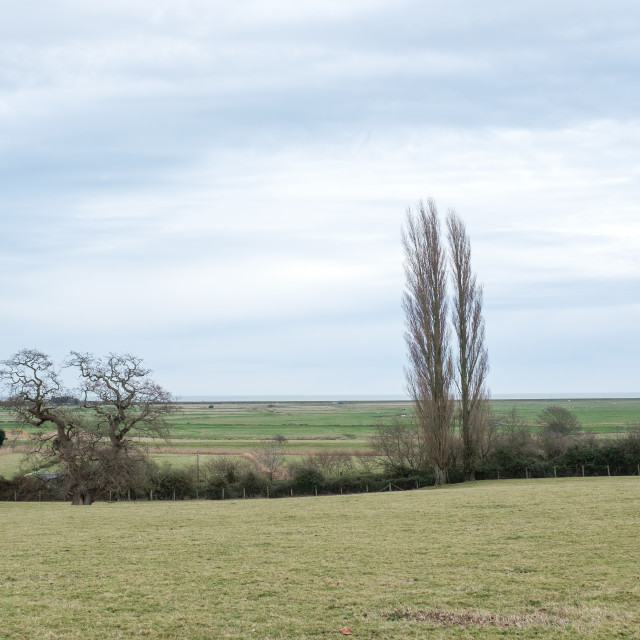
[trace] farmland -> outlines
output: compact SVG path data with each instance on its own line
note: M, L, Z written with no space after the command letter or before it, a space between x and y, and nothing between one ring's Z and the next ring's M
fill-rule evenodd
M376 433L376 426L395 419L409 420L412 412L411 402L302 402L244 403L238 402L181 404L180 412L170 417L173 436L170 442L147 443L151 454L162 460L180 466L194 463L196 451L205 454L240 454L260 447L263 440L280 434L287 439L286 450L289 456L301 455L322 451L348 451L356 453L365 451L369 446L368 438ZM551 404L562 406L574 412L585 430L601 434L613 434L626 430L630 424L640 423L640 399L582 399L578 400L492 400L492 411L495 416L503 415L514 407L522 423L535 426L537 416L543 408ZM20 455L11 452L11 438L0 451L0 474L10 478L18 469ZM0 414L0 428L9 429L18 428L8 412L4 409ZM13 444L27 444L24 438Z
M105 503L77 509L57 503L0 503L0 536L7 553L0 554L0 594L3 604L3 637L9 640L56 638L91 640L130 637L207 639L212 638L341 638L340 629L348 627L356 638L507 638L639 637L640 588L636 580L640 557L636 533L640 524L639 478L590 478L528 481L493 481L411 492L277 500Z

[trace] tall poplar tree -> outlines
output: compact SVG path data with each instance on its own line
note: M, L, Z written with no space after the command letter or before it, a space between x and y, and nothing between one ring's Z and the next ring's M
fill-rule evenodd
M463 470L467 480L475 480L475 470L478 458L479 444L484 434L487 420L489 395L486 383L486 378L489 370L487 350L485 344L485 325L482 311L483 303L483 290L471 268L471 247L464 222L458 217L454 211L450 210L447 217L448 239L453 286L452 322L457 339L456 368L455 382L459 395L459 415L460 431L463 448Z
M440 484L447 481L447 470L451 456L453 399L451 393L453 368L448 338L447 261L441 238L439 217L435 202L430 198L426 207L420 202L416 212L407 211L406 225L402 237L405 254L406 287L403 299L406 323L405 337L409 354L410 365L406 370L407 387L414 403L418 421L424 433L427 454L435 468L436 482Z

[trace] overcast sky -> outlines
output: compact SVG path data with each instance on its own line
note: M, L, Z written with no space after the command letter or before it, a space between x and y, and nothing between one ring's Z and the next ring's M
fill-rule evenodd
M178 395L395 394L404 393L403 260L400 235L407 208L432 196L444 215L451 206L468 223L474 268L484 289L492 393L640 392L640 9L636 0L525 1L326 0L310 3L281 0L91 0L24 0L0 4L0 359L24 347L36 347L61 360L70 349L102 354L130 351L142 357L161 383Z

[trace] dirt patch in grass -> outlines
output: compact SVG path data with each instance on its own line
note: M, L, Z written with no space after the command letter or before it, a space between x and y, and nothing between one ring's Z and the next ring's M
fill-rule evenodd
M566 618L556 615L551 616L545 612L537 611L528 614L504 616L493 613L452 612L436 609L424 611L407 608L396 608L381 614L383 618L390 620L405 620L415 622L435 622L444 626L467 627L473 626L478 627L497 627L506 628L513 627L518 628L544 626L564 626L569 622Z

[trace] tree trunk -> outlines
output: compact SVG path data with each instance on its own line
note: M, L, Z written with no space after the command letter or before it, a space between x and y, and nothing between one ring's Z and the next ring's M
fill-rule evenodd
M436 464L434 468L435 474L435 485L442 485L446 484L446 474L444 469L437 465Z
M93 502L91 492L80 489L73 490L72 501L72 505L77 506L83 505L86 506L90 506Z

